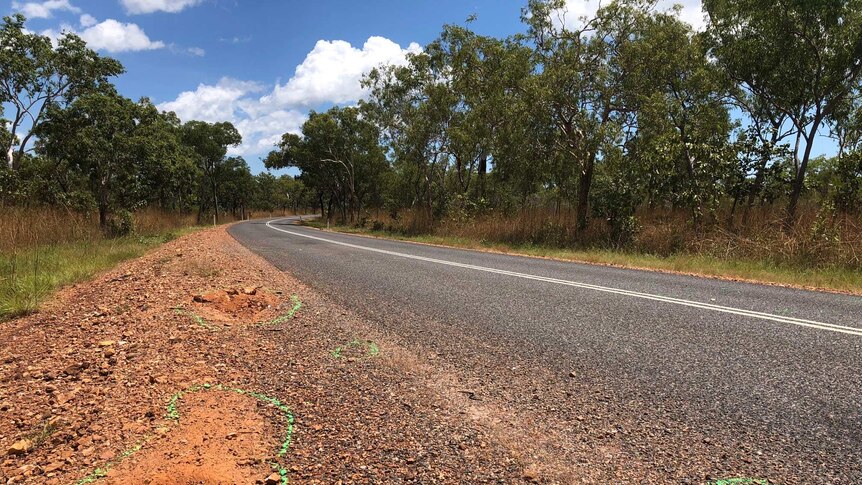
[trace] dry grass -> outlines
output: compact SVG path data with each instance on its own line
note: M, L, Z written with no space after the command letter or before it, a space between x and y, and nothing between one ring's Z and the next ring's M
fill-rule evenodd
M135 235L112 239L104 236L95 217L61 209L6 207L0 214L0 320L32 312L60 286L85 280L97 272L110 268L121 261L141 255L147 250L174 237L194 223L194 216L147 210L134 214Z
M16 207L3 207L0 211L0 253L7 253L39 247L68 243L100 242L104 237L95 214L83 214L64 209L45 207L28 208ZM135 235L148 236L158 235L173 230L194 225L196 217L192 214L182 214L151 209L146 209L134 213Z
M500 214L488 214L471 218L442 220L424 232L415 230L425 218L404 210L397 219L371 220L361 227L339 227L335 229L449 246L490 250L595 263L654 269L851 292L862 293L862 220L857 216L818 213L813 207L804 207L794 230L788 233L782 228L783 216L780 210L768 207L752 209L744 225L740 213L729 230L727 213L717 213L712 224L705 224L696 230L682 211L643 208L638 214L640 228L633 240L622 246L610 243L609 230L605 221L593 220L585 231L575 231L575 214L569 210L528 209L507 217Z

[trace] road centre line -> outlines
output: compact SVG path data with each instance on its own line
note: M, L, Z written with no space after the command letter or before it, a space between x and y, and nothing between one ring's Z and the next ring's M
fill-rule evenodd
M266 223L267 227L287 234L356 249L410 259L473 270L574 287L680 305L690 307L784 323L858 336L862 336L862 329L851 327L748 310L640 292L579 282L510 271L426 257L354 244L296 232L275 227L270 224L287 219L275 219Z

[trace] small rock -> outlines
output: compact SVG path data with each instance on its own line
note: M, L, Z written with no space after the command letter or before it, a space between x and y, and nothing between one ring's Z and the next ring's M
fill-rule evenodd
M101 347L108 347L113 346L116 342L113 340L104 340L102 341L101 341L97 344Z
M193 298L194 301L200 303L212 303L229 301L229 297L227 292L223 291L214 291L203 294L195 295Z
M281 481L281 476L277 473L273 473L267 477L264 481L264 485L278 485Z
M534 482L538 482L539 478L539 475L536 469L532 466L528 466L522 473L522 478L526 480Z
M575 371L571 371L569 374L570 379L571 378L575 378L577 375Z
M63 371L66 375L75 376L79 374L87 366L83 363L75 363L77 364L72 364L66 367Z
M11 456L14 455L23 455L30 452L33 448L33 444L31 440L27 439L22 439L12 444L8 450L6 454Z
M167 377L163 376L149 376L149 380L150 384L164 384L168 382L168 381Z

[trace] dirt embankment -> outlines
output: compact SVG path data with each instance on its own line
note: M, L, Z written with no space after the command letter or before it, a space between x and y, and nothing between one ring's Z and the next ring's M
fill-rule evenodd
M505 482L536 480L530 460L497 441L489 430L464 417L462 407L449 405L446 397L425 387L426 381L389 345L369 333L357 319L241 247L221 227L186 236L85 284L65 289L39 314L0 325L0 483L157 483L161 484L236 483Z

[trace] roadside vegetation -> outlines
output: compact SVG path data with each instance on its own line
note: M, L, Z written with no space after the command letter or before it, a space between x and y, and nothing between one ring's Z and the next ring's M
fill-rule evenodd
M744 256L733 251L735 243L730 240L722 241L726 252L722 254L717 252L718 242L714 242L702 252L676 252L665 255L622 248L582 248L523 242L506 242L505 238L498 239L486 238L472 226L439 224L431 233L412 234L396 227L379 224L357 225L329 225L324 221L307 220L302 224L312 227L349 233L443 246L605 265L672 272L827 290L858 294L862 295L862 271L838 265L812 266L804 262L794 262L782 259L780 255ZM506 221L491 221L495 226Z
M441 35L403 65L378 67L363 79L369 95L359 106L312 113L299 134L288 133L266 159L268 168L297 167L304 185L314 192L327 224L400 237L459 245L500 248L536 254L856 291L862 287L862 1L773 3L759 0L704 0L705 30L698 33L671 12L637 0L606 2L593 18L577 18L558 0L529 0L522 12L523 32L507 38L486 37L471 30L471 23L444 26ZM815 155L826 146L834 155Z
M32 312L59 287L88 279L97 272L110 268L124 260L140 256L147 250L167 241L188 230L194 223L194 216L180 216L154 211L139 212L134 218L135 232L116 237L105 237L94 218L89 219L83 215L45 208L37 210L12 209L0 215L0 300L0 321Z
M862 0L792 3L779 8L765 0L703 0L706 29L697 33L676 14L641 0L608 1L592 18L576 18L561 0L526 0L522 13L523 31L507 38L487 37L471 30L474 17L459 25L445 25L439 37L398 65L381 65L363 77L367 95L358 105L310 113L299 133L286 133L265 160L267 169L298 169L299 175L252 174L244 158L228 155L243 139L230 122L181 121L174 113L162 112L148 99L131 100L118 93L111 81L125 72L119 61L96 53L72 32L63 33L55 42L26 28L23 15L3 17L0 34L0 122L0 148L7 160L0 170L0 214L3 316L31 311L51 289L133 255L181 228L275 214L321 212L326 223L392 235L592 261L859 291L862 258ZM823 146L832 146L833 156L816 156Z
M23 15L4 16L0 29L0 148L6 161L0 168L0 320L34 311L57 287L85 279L123 260L141 255L144 251L197 225L223 223L257 216L294 213L306 201L304 185L290 176L253 175L242 157L228 156L228 150L242 141L234 125L190 120L183 124L173 113L161 112L146 97L135 102L119 94L110 80L125 72L118 60L98 54L74 33L63 33L57 42L26 29Z

